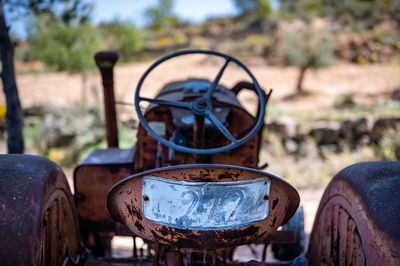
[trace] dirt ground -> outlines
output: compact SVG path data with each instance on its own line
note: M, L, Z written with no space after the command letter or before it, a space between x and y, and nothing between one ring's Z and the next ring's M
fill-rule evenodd
M330 67L317 70L310 70L306 73L304 87L309 91L310 95L287 100L288 96L293 95L298 73L298 69L290 67L281 68L257 64L252 64L250 60L249 68L265 90L272 88L274 92L270 101L284 111L327 108L331 106L346 94L354 94L354 99L360 103L370 103L379 102L382 98L400 85L400 66L395 64L375 65L336 64ZM100 78L96 71L88 75L86 89L83 89L81 74L72 75L65 73L24 74L16 76L22 105L26 107L37 105L54 105L69 106L74 103L81 102L85 97L89 101L97 101L101 94ZM223 61L208 59L202 56L182 56L182 58L174 59L161 65L150 74L143 86L141 95L151 97L166 83L175 80L191 77L200 77L213 79L222 65ZM141 62L143 63L121 64L116 66L115 73L116 100L133 103L136 86L141 76L152 62ZM229 87L233 85L240 80L248 79L245 73L231 62L224 74L221 83ZM244 93L243 98L248 106L255 105L256 101L254 95ZM5 102L1 97L0 101Z

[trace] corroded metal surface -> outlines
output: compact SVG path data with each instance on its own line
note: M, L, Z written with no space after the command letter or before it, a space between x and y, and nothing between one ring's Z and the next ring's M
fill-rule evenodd
M108 190L116 183L122 179L127 177L135 173L134 168L134 149L121 149L114 148L110 149L96 149L75 169L74 174L75 198L82 231L98 232L96 231L105 232L115 230L115 222L109 216L105 202L105 200Z
M244 144L233 150L221 153L208 155L208 159L207 163L226 164L235 165L252 168L257 168L258 162L258 157L262 131L261 131ZM143 127L139 126L137 137L137 153L136 168L138 171L143 170L147 170L155 168L157 150L157 142L152 136L148 135L146 131ZM146 113L144 118L149 122L161 122L165 124L166 132L166 139L170 139L176 128L173 122L173 118L171 114L170 108L163 106L159 106ZM235 107L231 107L231 116L236 118L230 120L227 128L233 135L241 133L244 128L250 130L254 120L252 116L243 109ZM174 164L188 164L197 163L197 157L193 154L180 153L176 152L173 161L169 161L169 149L163 145L162 149L164 161L162 162L162 166ZM217 133L211 137L206 134L205 138L210 146L222 146L228 144L229 140L225 139L222 135ZM217 107L217 103L213 103ZM245 130L244 133L249 133Z
M118 53L109 51L105 51L96 53L95 57L95 61L100 71L102 77L103 89L104 110L105 114L106 133L107 139L108 147L118 147L118 132L116 116L115 100L114 91L113 68L119 57Z
M114 186L110 191L107 198L107 203L111 216L116 220L124 223L131 229L134 234L150 240L164 244L168 244L179 247L207 249L212 249L245 244L261 240L266 238L291 217L297 208L299 201L299 196L295 189L287 183L279 178L263 172L241 167L222 165L180 165L182 166L167 167L144 172L133 176L123 180ZM269 214L267 218L247 226L233 229L203 231L178 229L157 224L145 218L142 211L142 177L147 174L173 180L194 182L198 181L207 182L221 182L247 180L268 176L271 180L271 185L269 201Z
M307 256L312 265L328 264L343 265L400 265L400 199L398 195L400 188L400 162L373 162L371 163L361 163L346 168L337 174L328 186L320 203L312 232Z
M262 129L257 134L243 145L233 150L228 151L220 154L213 155L212 159L212 163L219 164L225 164L234 165L258 169L260 143L262 139ZM253 117L243 109L233 107L231 110L231 116L232 118L228 127L227 127L230 132L235 136L240 136L248 133L253 125L254 121ZM221 139L222 142L227 140Z
M2 175L0 179L0 241L1 245L0 252L0 265L60 265L66 260L70 262L78 260L81 256L79 229L75 205L66 179L62 171L56 164L45 158L37 156L21 155L0 155L0 171Z

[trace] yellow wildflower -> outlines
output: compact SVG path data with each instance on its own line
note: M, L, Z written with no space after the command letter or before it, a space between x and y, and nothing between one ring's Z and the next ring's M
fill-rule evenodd
M167 36L162 36L158 38L157 41L157 45L162 46L167 46L171 43L171 39Z
M6 105L0 105L0 119L4 119L6 115L7 111L7 109Z
M366 64L367 62L367 60L361 55L360 54L357 58L357 62L360 64Z
M65 156L65 150L64 150L60 148L50 148L48 152L48 156L47 157L51 160L57 163L57 164L61 164Z
M187 38L185 34L180 33L176 35L175 38L175 42L178 44L183 44L187 42Z
M377 53L375 52L374 51L371 55L371 59L373 62L377 62L379 58Z

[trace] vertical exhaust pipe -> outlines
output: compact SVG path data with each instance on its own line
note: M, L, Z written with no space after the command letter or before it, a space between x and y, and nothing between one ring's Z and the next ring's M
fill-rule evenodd
M97 66L100 71L102 79L104 104L105 116L106 134L108 146L109 148L114 147L118 147L118 132L116 116L115 100L114 91L114 85L113 68L119 57L118 53L109 51L104 51L96 53L94 58Z

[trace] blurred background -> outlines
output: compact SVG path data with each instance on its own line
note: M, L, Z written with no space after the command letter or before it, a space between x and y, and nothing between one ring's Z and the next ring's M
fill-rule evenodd
M121 55L115 70L116 100L125 104L118 105L119 130L121 147L131 147L135 144L138 124L133 105L135 88L140 77L153 61L171 52L184 49L209 49L228 54L241 60L248 66L265 90L274 89L268 109L260 165L267 162L269 166L266 170L286 179L303 192L302 200L311 202L305 210L316 210L318 198L333 175L343 168L355 162L374 160L399 160L400 153L400 0L349 0L345 1L323 0L205 0L201 1L191 0L111 1L67 0L4 0L2 4L2 16L9 28L9 38L14 45L14 60L17 86L23 114L23 136L25 144L24 153L44 155L60 164L71 179L73 167L96 147L106 147L103 113L101 80L93 60L94 53L101 50L115 50ZM220 65L202 57L185 58L173 61L151 76L144 93L152 97L166 82L189 77L214 77ZM0 152L7 153L6 97L0 94ZM241 98L245 106L254 114L256 107L255 95L243 94ZM222 83L228 86L237 79L238 69L231 69L225 74ZM1 35L4 46L4 30Z

